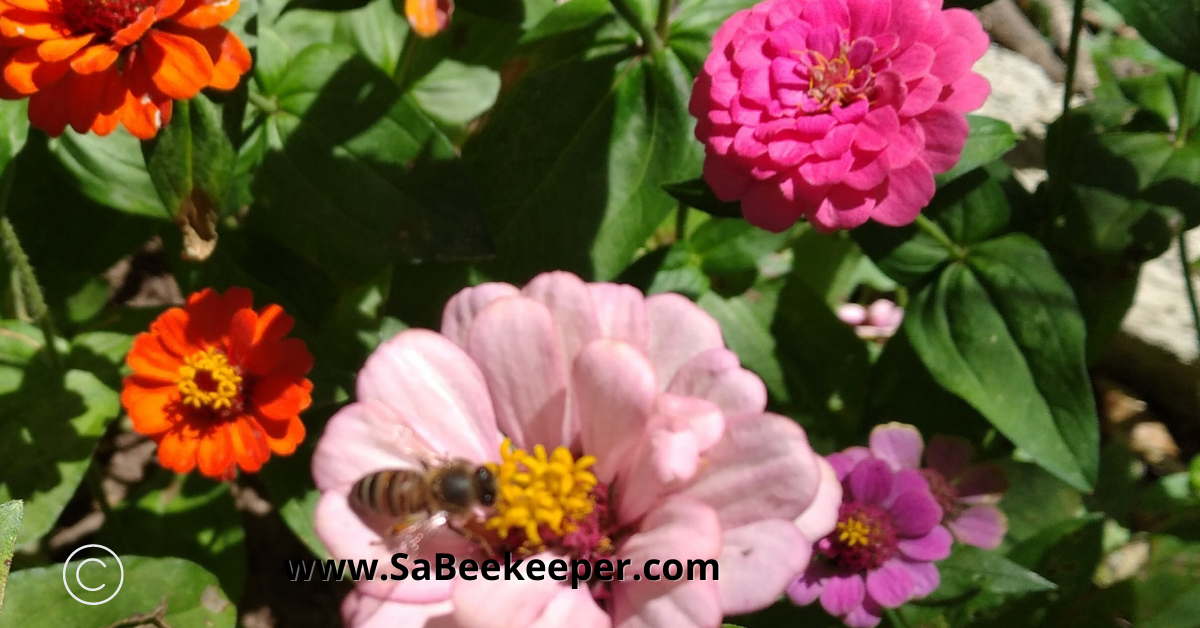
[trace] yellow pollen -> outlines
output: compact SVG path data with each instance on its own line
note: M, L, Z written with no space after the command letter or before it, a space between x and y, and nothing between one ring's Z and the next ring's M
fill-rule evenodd
M845 521L837 523L837 529L840 533L838 539L848 547L853 547L856 545L861 545L865 546L870 544L874 531L869 524L855 517L852 517Z
M235 367L230 365L224 353L217 349L211 347L195 353L184 360L185 364L179 368L176 384L181 396L182 403L197 409L206 407L215 410L227 410L232 408L234 401L240 393L242 378Z
M545 525L556 534L561 535L577 530L577 523L593 511L594 505L591 489L597 485L597 477L587 469L597 462L593 456L583 456L576 460L568 449L560 446L549 455L541 444L537 445L532 455L524 450L514 448L510 439L505 439L501 446L501 463L488 465L497 479L497 498L494 506L496 514L486 521L486 528L497 530L500 537L505 538L513 528L524 530L526 536L525 549L536 551L545 546L538 527Z

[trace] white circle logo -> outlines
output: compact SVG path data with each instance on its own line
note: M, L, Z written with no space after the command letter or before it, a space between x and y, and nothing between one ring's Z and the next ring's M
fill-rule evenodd
M63 582L69 594L77 601L86 605L101 605L111 600L119 592L124 580L123 565L115 553L110 549L104 546L96 544L88 544L80 547L73 551L64 564L63 573ZM108 598L98 602L90 602L82 600L72 592L67 579L67 570L71 560L79 551L92 547L99 548L111 554L115 560L120 570L120 580L116 588ZM90 591L98 591L104 588L106 584L93 587L86 586L80 577L80 571L83 566L91 562L95 562L106 568L106 563L98 558L88 558L77 565L75 576L76 581L81 588Z

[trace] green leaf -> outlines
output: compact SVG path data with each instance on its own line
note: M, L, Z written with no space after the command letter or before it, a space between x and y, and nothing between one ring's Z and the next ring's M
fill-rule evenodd
M667 292L675 292L696 300L711 289L711 281L700 266L699 257L691 245L685 241L657 249L634 262L619 278L619 282L634 285L647 294Z
M442 61L412 86L412 98L432 119L444 127L461 127L481 116L493 106L499 93L501 83L499 73L487 67L467 65L451 59Z
M1013 548L1007 557L1012 561L1036 572L1055 584L1062 598L1069 600L1076 597L1091 585L1092 576L1102 556L1103 549L1102 542L1104 518L1097 514L1090 514L1083 517L1062 522L1049 527Z
M406 39L411 32L403 15L396 12L390 0L374 0L360 9L342 13L337 22L335 34L335 42L344 42L352 44L386 74L391 75L396 71L396 66Z
M611 4L606 0L571 0L573 1L556 6L522 36L520 43L526 45L552 37L592 27L602 20L616 17Z
M168 221L173 216L165 208L146 168L139 141L122 127L104 138L93 134L78 134L69 129L60 137L49 140L50 149L73 176L76 187L85 195L98 203L119 211Z
M1073 486L1086 491L1093 485L1098 467L1099 423L1085 366L1084 325L1070 288L1057 272L1044 249L1025 235L1015 234L974 245L967 263L951 264L914 297L905 317L905 328L918 355L940 383L975 407L1007 438L1030 455L1034 461Z
M236 622L236 608L221 589L215 577L196 564L180 558L150 558L121 554L118 548L113 548L122 563L119 570L112 555L93 547L74 556L70 563L22 570L12 573L9 582L8 603L0 617L0 627L49 626L71 626L77 628L105 628L124 621L128 626L150 625L152 617L173 628L232 628ZM76 585L70 590L82 600L99 601L115 592L110 601L99 605L84 605L72 598L64 586L75 585L75 577L90 588L104 587L91 593Z
M778 279L762 279L744 294L728 298L723 297L714 292L705 292L696 302L719 322L727 347L739 355L742 366L754 372L762 379L773 399L786 403L789 394L780 360L776 357L776 338L769 332L784 281Z
M935 593L921 603L936 603L940 601L981 591L1002 595L1017 595L1055 590L1056 584L995 552L960 544L955 547L950 557L937 564L941 577L941 584Z
M1150 556L1148 564L1134 581L1136 605L1133 623L1140 628L1195 628L1200 625L1200 543L1188 543L1167 535L1156 535L1150 539Z
M742 214L740 202L725 202L718 199L705 180L702 177L686 181L662 184L663 189L681 203L716 217L733 218L741 218Z
M88 467L95 444L119 409L118 394L90 372L73 368L57 374L40 354L44 339L38 329L20 323L0 322L0 359L0 418L0 460L6 461L0 471L0 502L15 498L25 500L24 524L18 539L19 546L35 540L49 531L74 493Z
M390 80L367 61L335 46L321 45L306 48L291 64L272 95L280 109L267 119L267 151L254 182L256 203L248 218L246 227L263 231L343 281L357 285L372 276L381 265L394 261L474 259L489 253L489 243L476 195L450 143L407 97L402 97Z
M1131 26L1137 29L1139 34L1161 51L1195 71L1200 71L1200 6L1191 0L1158 0L1152 3L1141 0L1109 0L1110 4L1122 14Z
M23 502L19 499L0 504L0 611L3 607L4 595L18 535L20 530L23 512Z
M12 160L21 150L24 146L28 137L29 125L27 117L27 100L5 100L0 102L0 171L4 171Z
M1190 466L1189 481L1193 495L1200 497L1200 453L1192 458Z
M689 242L700 259L700 265L708 275L724 275L756 270L764 257L777 251L788 240L788 233L774 233L763 230L739 219L712 219L703 224L689 237Z
M691 136L692 122L685 105L692 81L675 55L668 51L651 57L631 58L624 48L620 53L596 54L587 60L563 62L533 69L502 96L483 130L463 147L464 160L476 178L495 236L498 259L484 270L497 279L521 281L548 267L568 270L590 279L608 280L618 275L677 204L658 185L698 170L701 152Z
M1016 144L1018 137L1007 122L983 116L969 115L967 117L970 127L970 133L958 162L951 170L935 177L939 186L944 185L964 174L993 161L1010 151Z
M832 234L823 234L814 229L807 229L797 239L792 247L793 255L793 275L806 283L810 289L823 296L827 304L835 308L846 301L860 278L863 255L847 232L836 232Z

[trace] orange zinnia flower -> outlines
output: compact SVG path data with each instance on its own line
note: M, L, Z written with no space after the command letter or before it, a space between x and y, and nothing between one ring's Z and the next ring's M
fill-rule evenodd
M256 312L252 307L252 294L245 288L230 288L223 296L208 288L190 296L184 308L170 308L151 324L149 332L137 335L126 362L135 373L125 379L121 400L137 431L156 439L161 465L183 474L198 466L200 473L218 480L232 479L238 466L247 472L257 472L272 454L291 455L305 436L305 427L298 415L311 404L312 383L305 378L314 360L301 339L284 339L294 322L278 305L270 305Z
M438 34L448 27L454 10L453 0L405 0L405 7L406 18L414 32L422 37L428 38Z
M151 139L170 119L173 101L193 98L202 88L233 89L251 65L251 55L239 39L219 24L237 13L240 0L0 0L0 67L3 71L0 98L11 99L30 97L29 118L34 126L58 137L69 123L78 133L91 130L100 135L110 134L120 122L139 139Z

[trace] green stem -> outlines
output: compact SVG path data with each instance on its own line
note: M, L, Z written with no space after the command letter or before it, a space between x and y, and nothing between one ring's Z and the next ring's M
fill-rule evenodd
M1075 80L1077 72L1078 58L1083 26L1084 0L1074 0L1072 24L1066 62L1066 71L1063 102L1063 109L1064 127L1069 128L1070 104L1074 91Z
M393 83L403 91L407 89L409 80L409 73L412 67L416 52L422 38L414 33L411 29L406 36L401 52L394 70L392 76Z
M254 91L248 91L248 101L258 109L264 113L269 114L273 114L279 112L279 104L272 98L265 96Z
M916 218L915 223L920 229L932 237L957 259L961 259L965 257L966 253L965 249L956 243L933 221L923 214L918 214Z
M659 52L663 49L663 44L655 30L648 24L631 4L629 0L609 0L616 11L639 35L646 50L652 54Z
M670 14L673 3L673 0L660 0L658 8L656 31L660 41L666 42L669 34L670 20Z
M1187 143L1191 130L1191 116L1190 105L1193 82L1193 72L1185 69L1182 97L1178 107L1178 112L1179 120L1176 134L1175 145L1178 148L1182 147Z
M11 265L18 272L20 287L31 317L41 326L45 339L45 345L52 365L57 369L61 367L62 361L55 343L56 336L52 320L43 294L30 261L23 249L11 222L7 217L0 217L0 243L3 247Z
M677 243L685 240L687 235L687 222L689 209L684 203L679 203L677 210L675 234L675 239Z
M1200 306L1198 306L1196 291L1192 281L1192 275L1190 267L1190 258L1187 250L1186 233L1182 230L1177 237L1181 266L1197 342L1198 351L1200 351Z

